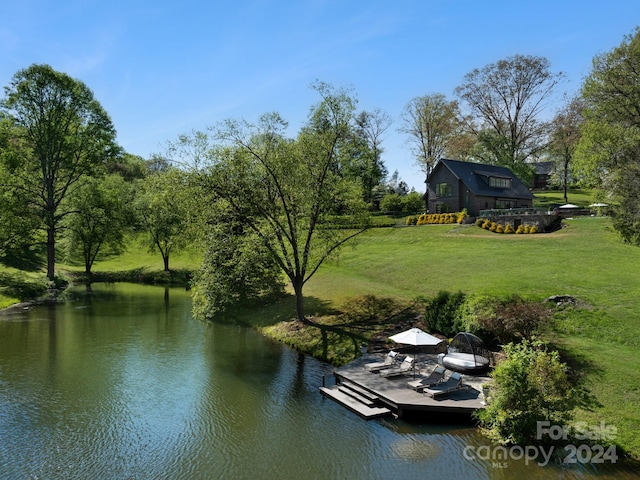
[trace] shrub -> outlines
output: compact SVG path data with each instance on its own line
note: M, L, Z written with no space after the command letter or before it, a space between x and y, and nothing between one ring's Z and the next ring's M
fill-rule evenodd
M482 228L483 224L485 221L485 219L478 218L475 222L475 225Z
M424 201L422 195L417 192L411 192L401 198L401 203L403 211L407 213L411 213L416 212L423 211L425 207Z
M529 340L546 329L551 319L551 312L543 303L526 301L516 294L504 299L494 299L490 309L480 312L476 319L476 325L490 336L489 343L505 344L514 341Z
M490 388L490 400L486 408L476 411L483 433L492 439L503 444L531 445L547 440L549 436L538 439L537 422L546 420L552 425L563 425L570 422L572 409L580 403L581 395L571 385L565 364L561 362L557 351L549 351L543 343L526 341L520 344L509 344L505 346L506 359L497 366L492 375L494 380Z
M501 224L497 224L495 231L497 233L502 233L504 232L504 228Z
M504 233L507 234L513 234L514 232L513 226L509 223L507 223L504 228Z
M531 226L530 227L529 232L530 234L534 234L537 233L537 226L533 225Z
M462 292L452 293L445 291L440 291L434 298L427 303L425 311L425 323L428 329L438 332L446 336L450 337L454 335L458 332L457 327L456 320L460 306L464 302L465 296Z
M468 213L467 209L466 208L464 209L456 215L456 223L461 224L469 216Z
M524 227L522 224L518 226L515 232L517 234L523 234L524 232Z
M398 194L393 193L385 195L381 200L380 203L380 210L386 213L397 214L401 213L403 209L402 198Z
M458 314L457 325L459 329L471 332L483 339L490 346L496 346L515 341L530 340L536 335L544 332L549 327L552 317L550 309L544 303L528 301L516 295L501 298L474 295L467 296Z

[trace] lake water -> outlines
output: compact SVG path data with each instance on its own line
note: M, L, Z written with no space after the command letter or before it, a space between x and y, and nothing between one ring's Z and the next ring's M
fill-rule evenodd
M318 393L323 376L331 377L331 366L300 354L253 331L237 325L198 322L192 318L190 295L181 289L124 285L94 285L91 296L80 290L67 302L0 317L0 479L284 479L559 478L587 478L597 473L591 466L573 469L556 466L544 468L511 458L501 462L467 458L489 445L472 426L404 422L393 418L365 421ZM635 478L634 473L617 467L600 469L598 478Z

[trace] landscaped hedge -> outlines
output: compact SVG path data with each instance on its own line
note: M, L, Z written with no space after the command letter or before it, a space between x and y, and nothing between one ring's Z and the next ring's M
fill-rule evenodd
M461 212L452 213L430 214L423 214L416 216L408 216L406 219L406 225L415 225L438 224L461 224L468 215L466 209Z
M503 226L502 224L494 222L488 219L479 218L475 221L476 226L497 233L514 234L533 234L538 232L538 229L536 225L529 225L527 224L518 226L514 232L513 226L509 223L507 223Z

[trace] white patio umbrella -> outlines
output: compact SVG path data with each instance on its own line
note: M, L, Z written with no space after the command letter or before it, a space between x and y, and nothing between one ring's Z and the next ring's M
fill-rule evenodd
M561 206L558 208L565 209L575 209L580 208L576 205L572 204L566 204Z
M439 344L442 340L415 327L389 337L394 342L403 344L412 345L415 347L420 346L434 346ZM413 369L415 379L415 359Z

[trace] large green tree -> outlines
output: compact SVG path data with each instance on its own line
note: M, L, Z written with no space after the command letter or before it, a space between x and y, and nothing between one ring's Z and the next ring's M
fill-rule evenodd
M55 253L56 237L60 225L65 216L73 213L65 199L83 176L91 174L103 166L106 160L117 152L115 141L115 130L109 117L85 84L53 69L47 65L33 65L16 73L5 90L6 97L1 102L2 109L12 125L12 133L18 137L13 140L18 151L5 166L9 175L1 181L27 206L37 212L43 229L46 233L47 259L47 277L52 281L55 276Z
M218 145L208 151L210 164L198 170L202 187L216 198L225 202L235 218L242 219L244 228L252 232L290 281L295 294L297 320L305 321L303 290L305 284L317 271L323 262L342 245L366 229L366 206L363 200L361 186L353 179L340 175L341 153L348 145L354 126L355 101L347 91L318 82L314 87L322 100L311 109L308 119L296 139L285 137L286 123L278 114L264 114L256 125L241 121L227 121L214 131ZM203 143L207 137L203 134L197 134L192 137L182 137L180 144L201 145L192 151L191 158L195 162L205 159Z
M529 162L536 159L545 149L548 143L549 124L541 118L547 101L554 93L556 86L563 77L563 73L552 73L547 58L536 56L514 55L466 74L463 83L455 89L456 95L469 107L472 121L467 124L477 136L478 146L474 151L476 158L486 163L500 165L508 167L525 181L529 180L533 173L533 168Z
M619 46L608 52L594 58L592 71L585 81L582 92L586 107L584 112L585 122L581 131L582 135L575 154L575 164L590 183L603 189L611 199L619 204L613 221L614 227L622 234L623 240L640 245L640 157L640 29L636 29L633 35L627 35Z
M455 138L461 134L461 118L458 103L454 101L448 101L443 94L432 94L413 98L405 107L402 113L402 126L400 130L408 135L412 146L412 151L417 163L425 176L425 183L429 182L429 177L437 161L444 157L449 147L453 145ZM424 196L426 210L428 210L428 187Z
M91 273L91 269L96 258L101 251L108 249L113 253L120 253L124 247L124 240L125 232L131 228L133 215L131 206L133 198L133 188L120 175L112 174L100 178L88 177L83 183L70 197L71 206L76 213L67 217L65 224L70 256L81 256L84 263L86 273Z
M387 174L387 170L382 159L383 148L382 147L382 139L384 134L391 124L393 119L385 112L379 109L375 109L372 111L362 111L355 118L355 130L356 138L360 139L361 143L356 143L356 157L361 161L357 163L358 169L355 174L361 179L363 190L364 200L370 204L374 204L374 188L383 182Z
M165 271L169 271L171 254L185 247L190 239L190 215L189 208L192 202L198 202L191 195L190 185L186 173L176 168L171 167L166 170L161 170L149 175L137 183L138 190L135 201L135 210L140 224L148 239L148 246L151 251L159 251L162 257Z

